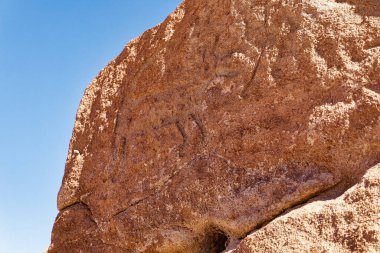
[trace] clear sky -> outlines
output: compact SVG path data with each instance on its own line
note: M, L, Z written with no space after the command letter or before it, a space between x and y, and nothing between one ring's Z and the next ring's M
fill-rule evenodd
M117 55L128 41L139 35L145 30L160 23L182 1L178 0L157 1L150 0L0 0L0 252L17 253L41 252L48 247L53 223L57 214L56 197L62 179L69 141L74 123L76 110L85 88L88 84L107 63Z

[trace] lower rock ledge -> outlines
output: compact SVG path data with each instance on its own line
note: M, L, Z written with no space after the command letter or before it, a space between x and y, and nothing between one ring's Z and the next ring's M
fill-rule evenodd
M380 165L378 164L367 171L360 181L337 198L323 201L316 199L275 219L261 228L256 230L239 242L234 242L228 246L224 252L229 253L294 252L380 252Z

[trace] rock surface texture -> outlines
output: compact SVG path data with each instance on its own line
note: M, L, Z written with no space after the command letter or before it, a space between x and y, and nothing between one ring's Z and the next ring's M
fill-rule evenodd
M55 222L49 252L132 252L245 252L380 252L380 134L380 0L185 0L163 23L130 42L119 56L105 67L86 90L80 105L69 150L64 177L58 198L59 214Z

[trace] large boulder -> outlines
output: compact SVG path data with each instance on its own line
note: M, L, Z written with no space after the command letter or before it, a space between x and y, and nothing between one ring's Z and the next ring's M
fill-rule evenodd
M294 232L305 222L311 230L292 234L301 237L308 248L316 244L314 235L323 241L317 251L330 245L329 232L316 233L319 228L340 226L346 210L352 208L352 214L363 239L359 245L371 244L380 238L380 227L365 231L359 227L366 224L359 215L370 212L369 220L379 216L379 210L358 212L355 205L343 204L341 194L359 182L368 169L380 162L380 2L375 0L185 0L163 23L130 42L119 56L105 67L87 89L79 107L68 155L64 177L58 198L59 214L55 222L49 252L221 252L227 248L234 249L241 239L253 232L241 245L255 253L257 248L267 244L268 252L276 252L276 242L284 244L287 231ZM263 227L285 211L317 197L326 202L309 214L303 214L309 204ZM350 242L338 239L330 244L337 249L350 249ZM378 191L367 191L362 203L370 201ZM273 238L274 230L286 225L278 236L285 238ZM326 222L311 222L316 217L322 217ZM380 173L374 168L371 173Z

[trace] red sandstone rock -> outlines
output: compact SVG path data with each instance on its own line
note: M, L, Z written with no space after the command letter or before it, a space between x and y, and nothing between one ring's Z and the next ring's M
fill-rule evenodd
M319 226L333 229L335 214L342 223L341 209L356 209L356 205L344 204L340 195L358 182L369 168L380 162L380 5L378 1L281 0L186 0L163 23L130 42L120 55L103 70L87 89L79 107L66 165L65 173L58 199L59 214L55 223L49 252L219 252L238 244L240 239L250 235L236 248L236 252L257 252L257 246L274 253L279 242L284 242L287 231L305 240L305 249L320 249L350 251L350 246L343 240L329 241L327 233L320 232L320 240L325 242L317 247L313 238ZM370 230L359 228L367 224L358 216L367 212L372 220L379 216L379 205L370 201L379 190L366 190L370 196L362 198L365 210L352 212L358 228L371 235L354 239L362 249L379 249L372 245L380 238L380 226ZM318 196L330 196L311 214L303 213L313 202L278 219L263 228L259 228L292 207ZM310 232L294 233L298 228L319 215L326 221L309 225ZM281 239L269 238L277 226L290 226L282 229ZM284 252L302 252L303 247L283 246ZM285 220L294 215L295 224ZM367 211L373 203L374 212ZM362 183L352 189L361 189ZM379 174L374 168L371 173Z

